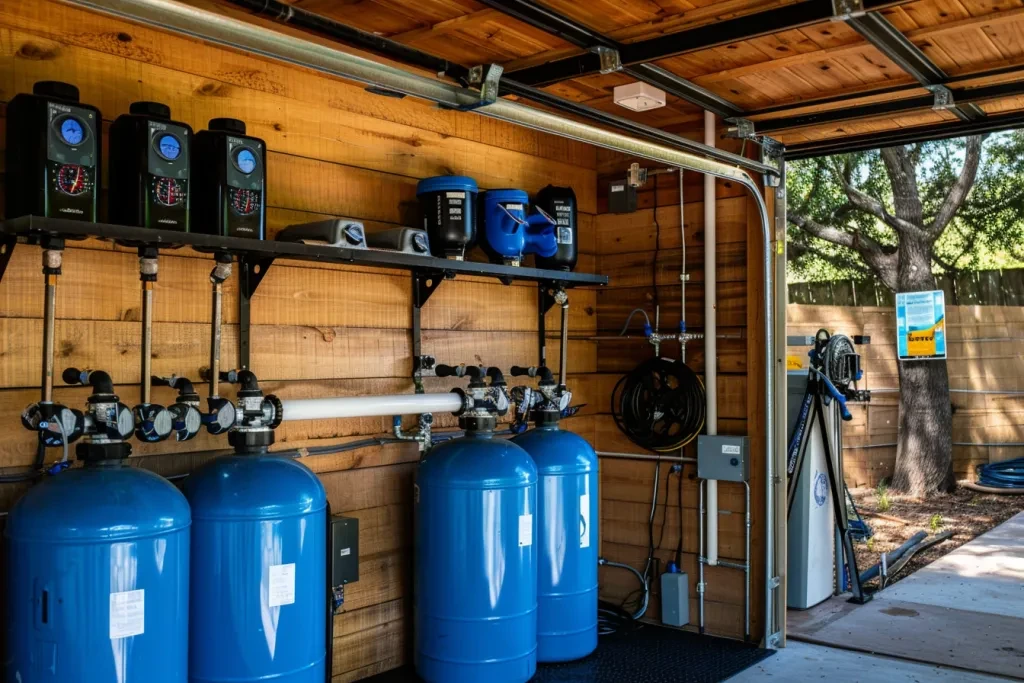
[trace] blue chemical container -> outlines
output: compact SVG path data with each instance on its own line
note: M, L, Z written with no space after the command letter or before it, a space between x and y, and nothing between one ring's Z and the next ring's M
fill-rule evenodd
M272 681L276 683L322 683L325 679L327 593L326 560L327 498L320 480L307 467L287 457L264 454L227 455L213 459L186 480L185 492L192 507L192 578L189 647L191 683Z
M597 646L598 558L598 458L592 446L577 434L559 429L556 413L547 421L538 420L538 427L512 440L527 451L536 463L538 474L538 662L555 662L575 660L590 654ZM541 411L540 416L552 414Z
M7 642L6 681L13 683L185 683L188 674L189 508L185 498L172 484L154 474L106 460L50 477L28 491L11 510L5 530L7 574Z
M480 243L492 261L509 265L519 265L523 255L531 253L548 258L555 256L558 250L554 219L542 210L537 210L528 216L529 198L525 191L513 189L498 189L485 192L482 203L485 239Z
M416 512L415 551L415 669L429 683L526 683L536 671L537 566L536 513L537 470L526 451L506 440L493 438L491 431L467 431L467 436L437 446L420 464L414 498Z

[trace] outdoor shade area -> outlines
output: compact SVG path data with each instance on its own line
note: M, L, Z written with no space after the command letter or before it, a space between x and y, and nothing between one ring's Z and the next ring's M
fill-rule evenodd
M462 683L646 683L876 678L893 661L893 680L1019 679L1021 602L997 597L1023 582L1020 539L1024 498L1024 267L1024 173L1024 0L0 0L0 588L0 677L11 683L389 682ZM958 625L971 628L970 653L957 653Z

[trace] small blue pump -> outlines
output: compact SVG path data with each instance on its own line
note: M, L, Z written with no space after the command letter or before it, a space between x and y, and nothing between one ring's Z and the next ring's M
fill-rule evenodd
M480 244L493 262L519 266L523 255L531 253L547 258L554 256L558 249L555 231L556 221L539 207L534 207L534 213L528 215L529 199L525 191L513 189L499 189L486 191L483 202L484 238Z

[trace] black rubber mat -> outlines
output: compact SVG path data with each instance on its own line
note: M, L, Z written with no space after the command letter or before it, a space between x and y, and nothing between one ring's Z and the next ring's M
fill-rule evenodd
M771 655L772 651L730 640L698 635L690 632L652 626L646 626L627 634L601 638L597 652L576 662L540 666L532 683L715 683L723 681ZM373 683L414 683L420 681L409 667L376 676L366 680Z

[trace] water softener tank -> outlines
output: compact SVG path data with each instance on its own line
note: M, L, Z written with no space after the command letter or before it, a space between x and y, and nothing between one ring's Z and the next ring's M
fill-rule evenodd
M530 454L536 464L538 475L538 594L537 657L539 662L558 662L579 659L593 652L597 646L598 558L598 458L592 446L577 434L559 429L559 410L540 410L534 412L537 427L514 438L513 442Z
M519 266L523 255L531 253L550 258L556 254L558 247L554 231L555 220L540 208L528 216L529 203L526 191L511 189L498 189L485 192L482 205L485 238L480 244L493 262Z
M476 244L476 205L478 189L476 182L471 178L463 176L439 176L421 180L416 187L423 229L427 231L432 254L437 257L462 260L466 251Z
M537 471L528 453L514 443L493 436L495 417L461 417L466 436L435 447L420 464L414 494L415 512L415 671L429 683L526 683L536 672L537 554L535 540Z
M189 228L189 179L192 130L189 125L171 120L170 108L157 102L135 102L130 105L129 114L119 116L110 127L109 154L109 218L111 222L123 225L188 232Z
M121 464L131 449L113 433L90 436L91 442L78 445L77 456L85 465L48 477L25 494L10 511L5 531L7 575L7 642L6 681L28 683L185 683L187 674L190 509L183 495L169 482L150 472ZM90 397L90 412L100 416L115 416L110 427L132 433L131 411L108 392Z
M6 216L12 218L28 215L64 218L94 222L99 220L99 187L101 156L102 121L99 109L80 102L78 88L67 83L48 81L35 83L32 94L21 93L13 97L6 107Z
M557 250L553 256L547 257L537 254L536 265L540 268L571 271L575 268L578 257L577 222L577 202L574 190L570 187L557 187L548 185L536 195L535 205L556 221L555 229Z
M321 683L325 680L327 592L326 564L327 502L325 490L313 471L290 457L268 454L274 431L264 428L248 428L228 434L236 453L215 458L193 473L185 482L185 493L192 508L192 582L190 608L189 678L192 683L250 683L262 680L277 683ZM241 371L238 415L258 414L263 397L252 373Z
M195 135L193 143L191 177L192 226L194 231L222 236L266 239L265 211L266 199L266 146L263 140L246 135L245 123L236 119L219 118L210 120L207 130L202 130Z

